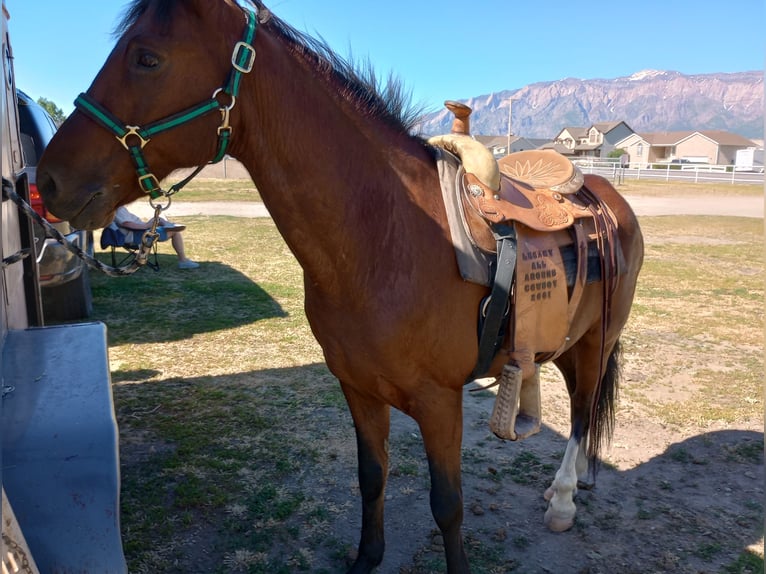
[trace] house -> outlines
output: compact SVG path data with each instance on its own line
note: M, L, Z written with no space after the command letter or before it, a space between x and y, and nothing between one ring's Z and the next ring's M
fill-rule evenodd
M742 136L719 130L707 130L705 131L685 131L632 134L617 143L615 147L624 149L629 156L631 163L703 163L717 165L734 165L737 150L755 146L754 142Z
M617 143L634 133L632 129L623 121L617 122L605 122L592 124L589 128L573 127L566 127L554 138L553 142L542 147L548 149L553 149L564 155L574 158L584 157L601 158L608 157L609 153L617 147Z
M542 147L545 149L554 149L564 155L571 156L578 155L575 153L576 147L584 145L587 141L587 137L588 129L579 127L565 127L557 135L551 143Z
M477 135L473 138L480 142L491 151L496 158L504 156L508 154L508 136L487 136ZM515 152L535 149L539 146L534 142L526 138L512 135L510 147L511 152Z

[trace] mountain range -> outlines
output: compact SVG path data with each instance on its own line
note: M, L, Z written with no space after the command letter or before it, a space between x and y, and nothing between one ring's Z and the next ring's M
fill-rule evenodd
M518 89L506 90L459 101L472 107L471 130L472 135L506 135L508 131L509 100L513 99L512 110L512 133L521 137L553 139L565 127L589 127L595 123L624 121L636 133L648 133L693 130L723 130L749 138L762 140L764 136L764 73L758 71L688 75L673 71L644 70L630 76L611 79L566 79L530 84ZM425 115L418 131L425 135L449 133L452 121L452 115L445 109Z

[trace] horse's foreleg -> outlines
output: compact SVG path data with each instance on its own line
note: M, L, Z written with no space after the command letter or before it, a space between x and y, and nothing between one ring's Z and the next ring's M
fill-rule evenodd
M349 386L341 383L355 426L357 441L358 467L358 477L362 501L362 528L357 557L348 574L368 574L382 561L385 548L384 531L384 493L388 469L388 439L390 427L390 407L383 402L361 395Z
M470 570L464 548L461 530L463 518L463 503L461 481L462 400L462 393L446 391L439 395L439 401L435 395L428 395L429 404L426 412L413 414L420 426L428 459L431 481L430 503L433 516L442 534L448 574L468 574Z

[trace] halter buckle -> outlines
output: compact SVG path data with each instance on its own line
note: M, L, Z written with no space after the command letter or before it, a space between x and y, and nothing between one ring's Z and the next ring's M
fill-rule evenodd
M254 47L243 41L239 41L234 47L231 60L232 65L238 72L246 74L251 71L254 65L256 54ZM238 62L241 52L242 49L246 54L247 59L244 64L240 65Z
M142 129L138 126L124 126L128 130L122 137L118 136L115 136L118 141L123 145L126 150L130 150L130 146L128 145L126 141L129 136L134 135L139 138L140 142L140 147L142 150L151 139L145 139L140 135L139 130Z
M157 178L154 174L150 173L138 177L138 182L142 190L146 193L151 194L156 191L161 189L159 182Z

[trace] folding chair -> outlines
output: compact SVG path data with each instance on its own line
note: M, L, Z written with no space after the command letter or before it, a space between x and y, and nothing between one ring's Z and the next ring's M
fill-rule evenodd
M137 256L141 246L141 240L145 231L141 230L133 230L118 226L114 221L110 225L102 229L100 244L102 250L111 249L111 254L112 266L116 267L121 266L127 262L132 260ZM146 264L157 272L159 269L159 265L157 247L159 240L153 243L151 250L152 254L147 260ZM117 262L116 248L124 248L128 253Z

